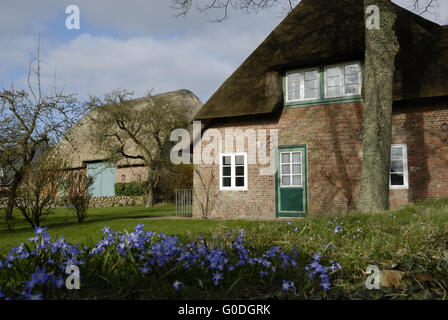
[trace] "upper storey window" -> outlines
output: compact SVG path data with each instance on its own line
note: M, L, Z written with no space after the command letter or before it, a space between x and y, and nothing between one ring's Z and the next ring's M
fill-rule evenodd
M361 73L361 64L358 62L352 62L335 65L332 65L312 68L295 70L287 72L285 76L285 98L286 104L301 104L326 103L350 99L360 99L362 82Z
M286 100L289 102L300 101L304 101L309 100L318 99L320 95L320 80L319 69L311 69L307 70L302 70L294 71L287 73L286 77L287 85L287 96Z
M361 95L361 69L359 63L352 63L346 64L333 66L329 66L325 68L325 97L328 98L340 97L357 95Z

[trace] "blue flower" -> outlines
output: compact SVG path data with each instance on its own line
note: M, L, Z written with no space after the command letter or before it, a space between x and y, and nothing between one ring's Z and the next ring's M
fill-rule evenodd
M262 269L259 273L261 277L262 278L266 276L267 276L268 272L263 270Z
M43 234L46 229L47 231L47 228L37 227L36 227L34 231L35 233L35 235L39 235Z
M53 280L54 285L58 288L62 288L60 287L64 286L65 282L61 275L60 274L59 278L56 279L55 277Z
M342 232L343 231L342 227L338 226L335 227L333 232L335 233Z
M146 263L142 268L139 268L140 272L144 274L148 274L152 269L150 267L146 267Z
M184 287L184 284L182 282L176 281L175 281L172 286L173 286L174 290L177 291L178 291L180 287Z
M221 281L223 278L223 274L221 273L215 272L217 273L214 273L212 278L213 282L216 285L214 286L218 285L220 279Z
M282 291L290 291L288 290L293 289L293 291L296 291L296 288L293 281L289 281L283 280L282 289Z

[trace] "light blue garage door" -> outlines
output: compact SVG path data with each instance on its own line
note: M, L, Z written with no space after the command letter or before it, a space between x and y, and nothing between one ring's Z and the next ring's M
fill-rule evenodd
M111 164L104 162L97 162L93 163L88 163L87 166L89 176L93 177L94 182L90 189L91 194L95 197L104 196L115 196L114 186L116 179L116 168Z

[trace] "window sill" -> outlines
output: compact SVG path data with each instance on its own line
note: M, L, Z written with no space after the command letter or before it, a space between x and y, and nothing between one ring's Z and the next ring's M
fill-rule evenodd
M361 95L355 95L351 96L334 98L319 99L317 100L305 101L285 102L284 106L287 107L295 107L306 106L319 105L336 104L340 103L357 102L362 102L363 100Z
M222 188L221 186L220 191L248 191L248 188L247 187L243 188Z
M407 186L389 186L389 189L392 190L407 190L410 188Z

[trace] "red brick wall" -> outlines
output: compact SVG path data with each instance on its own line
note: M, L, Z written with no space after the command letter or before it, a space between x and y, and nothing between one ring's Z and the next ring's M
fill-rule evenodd
M147 180L148 173L147 168L148 167L140 166L136 166L134 167L118 167L116 170L116 181L117 183L138 181L138 177L140 176L142 182L143 181ZM122 176L124 176L124 181L122 181Z
M286 108L274 115L215 120L210 127L221 130L223 137L225 128L242 129L278 129L279 145L306 145L308 162L308 215L340 214L356 207L361 173L362 103L352 103ZM440 104L418 102L394 106L393 129L393 143L406 143L408 151L409 190L390 190L391 207L397 207L412 201L423 199L448 197L448 128L443 133L443 125L448 122L448 104L446 100ZM214 174L216 200L211 216L215 218L261 218L266 219L275 218L274 176L260 176L257 165L248 165L248 191L219 191L219 172L217 164L213 166L197 165L204 181L211 178L211 166ZM196 195L194 201L194 216L201 216L201 203L205 203L204 188L201 184L199 176L194 174L194 187Z

